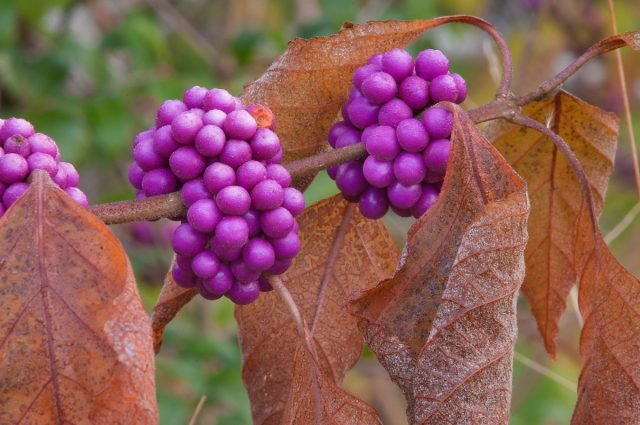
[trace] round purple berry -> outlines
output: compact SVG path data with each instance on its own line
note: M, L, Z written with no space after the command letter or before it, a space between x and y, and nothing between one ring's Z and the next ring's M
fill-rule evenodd
M193 257L202 251L203 251L208 241L207 234L198 231L189 224L184 223L177 227L172 238L172 246L176 254L188 257Z
M218 162L214 162L205 169L203 177L204 183L211 194L216 194L225 187L235 184L236 180L236 175L234 170L228 165Z
M171 124L172 134L175 140L179 143L187 145L190 145L194 143L195 137L203 126L202 118L198 114L191 111L185 111L176 116Z
M237 110L229 113L226 118L223 127L225 134L231 139L248 140L256 134L257 126L256 121L252 115L245 110Z
M67 188L67 175L64 169L63 168L58 166L58 170L53 178L54 183L58 185L63 190ZM139 183L141 184L141 179Z
M223 264L219 264L218 270L214 276L208 278L203 281L203 286L207 288L210 292L214 294L221 295L225 294L232 286L234 282L234 278L229 267Z
M400 81L409 76L413 73L414 63L412 56L406 50L400 49L392 49L392 50L385 52L382 57L382 71L383 71L391 75L396 81Z
M2 201L4 205L7 209L14 203L28 190L29 186L28 184L22 182L18 182L10 185L4 190L2 197Z
M78 188L76 187L68 187L65 191L76 203L84 207L88 207L89 203L88 199L84 192Z
M304 211L305 203L304 196L300 191L295 188L288 187L284 189L284 194L282 206L288 210L294 217L300 215Z
M217 257L213 252L205 250L196 255L193 259L191 263L192 270L197 276L201 278L206 279L214 277L217 273L220 266L220 263Z
M238 248L243 246L247 242L249 230L247 222L242 217L232 216L225 216L220 221L216 227L215 232L216 241L223 246L230 248Z
M210 90L205 96L202 103L203 107L207 110L211 110L216 109L220 110L228 114L236 109L236 100L227 90L215 88Z
M234 169L236 169L243 164L252 159L252 151L250 145L246 141L231 139L233 140L228 140L224 146L219 158L224 163L230 166Z
M223 217L223 214L218 207L215 201L209 198L204 199L201 199L192 204L188 209L187 214L187 220L193 229L205 233L212 233Z
M244 215L249 209L252 202L252 198L248 191L241 186L233 185L224 188L219 191L216 197L216 204L222 213L229 215Z
M423 124L431 139L442 139L450 137L453 127L453 115L450 111L437 107L433 107L426 110L423 116Z
M262 275L258 280L258 284L261 292L269 292L273 290L273 288L266 278Z
M137 189L141 189L142 180L145 174L144 170L142 170L135 162L130 165L128 173L128 179L132 186ZM60 171L64 172L64 168L59 166L59 173ZM67 179L65 172L65 183Z
M423 124L418 119L410 118L400 122L396 128L396 135L398 143L401 148L409 152L420 152L425 149L429 141L429 136Z
M78 172L73 164L66 162L60 162L58 167L64 169L67 176L67 186L74 187L78 186L80 177Z
M175 283L184 288L191 288L196 286L197 281L196 276L192 273L188 271L183 270L181 267L176 264L174 264L172 268L172 276Z
M382 105L379 111L378 118L379 125L388 126L396 126L403 120L413 117L413 112L409 106L400 99L395 98Z
M174 140L172 133L171 127L170 125L166 125L156 130L153 136L153 148L156 153L161 156L167 158L176 150L181 146Z
M4 153L15 153L20 155L25 158L29 156L31 152L30 144L26 138L20 135L14 135L5 140L4 145Z
M173 191L177 190L178 186L177 182L172 172L167 168L157 168L146 173L142 179L141 186L147 196L155 196L173 192Z
M222 127L227 115L226 113L218 109L213 109L206 112L205 113L202 118L205 125L211 125L216 126L221 128Z
M29 166L25 158L15 153L8 153L1 157L0 158L0 181L7 183L14 183L23 181L27 176L29 172Z
M373 64L367 64L356 69L352 75L352 82L354 87L360 89L363 82L367 78L374 73L378 72L382 69L379 65Z
M429 102L429 92L428 83L422 78L415 76L409 76L402 81L399 86L399 97L411 108L416 112L425 108Z
M345 105L346 118L356 127L363 129L374 124L378 121L378 115L381 107L372 103L367 98L360 98L354 99Z
M393 161L380 161L372 156L368 156L363 163L363 174L368 183L377 188L384 188L390 185L394 180L393 165Z
M283 187L287 187L292 183L292 178L288 170L283 166L279 164L269 164L267 167L267 178L274 180Z
M426 167L421 154L408 152L403 152L398 155L394 161L393 168L394 175L399 182L406 186L410 186L419 183L424 179L426 171Z
M292 230L283 237L281 238L274 238L269 241L275 253L275 258L278 260L289 259L293 258L300 252L301 248L301 242L297 233L295 230Z
M265 235L272 238L279 238L283 237L289 233L293 227L295 220L290 212L286 209L282 207L263 212L260 217L260 225Z
M363 81L361 87L361 91L368 100L375 104L381 105L392 99L396 95L398 88L393 76L385 72L377 72L372 74Z
M267 169L262 163L254 160L250 160L241 165L236 172L236 176L237 184L250 191L255 187L255 185L267 178Z
M243 261L251 269L259 271L265 271L272 267L275 261L276 255L271 244L262 238L253 238L243 247Z
M380 161L389 161L394 159L400 151L400 147L397 140L395 128L389 126L376 126L367 131L363 135L363 142L368 153Z
M281 147L280 141L276 133L267 128L260 128L255 133L250 142L253 157L258 160L268 160L272 158L280 151Z
M257 281L253 281L245 284L235 283L231 288L225 295L233 302L238 305L245 305L249 304L257 299L260 293L260 289Z
M200 154L206 157L214 157L220 154L223 150L226 139L224 132L220 127L212 125L205 125L200 129L195 138L195 148Z
M399 182L391 184L387 189L387 194L390 204L400 209L410 209L418 200L422 194L421 186L417 184L406 186Z
M457 100L458 96L457 86L455 80L449 75L441 75L434 78L429 87L431 99L435 103L443 101L455 102Z
M245 284L253 281L257 281L261 273L261 271L256 270L249 267L244 261L240 260L236 260L229 265L231 271L235 278L237 282Z
M149 171L156 168L162 167L166 165L166 159L154 150L154 138L149 137L142 140L135 146L133 154L135 162L145 171Z
M269 210L280 207L282 205L284 198L284 192L281 185L273 179L267 179L257 183L251 192L252 207L255 209L260 211Z
M428 81L431 81L438 76L447 74L449 69L449 60L440 50L428 49L419 53L415 62L415 69L416 75Z
M43 170L47 172L53 178L56 174L58 170L58 165L55 160L52 156L44 153L39 152L35 152L27 158L27 162L29 166L29 172L32 172L37 169Z
M331 147L335 148L337 140L342 134L351 129L356 129L344 121L339 121L332 125L333 126L329 129L328 136L328 141Z
M28 142L32 153L36 152L40 152L48 154L55 158L59 152L56 144L54 140L48 136L42 133L36 133L28 138Z
M171 124L176 117L180 114L188 110L188 108L182 101L173 99L175 100L168 100L164 101L158 109L157 113L156 122L156 127L159 128L163 126Z
M456 73L449 74L453 79L455 83L458 95L455 101L457 103L462 103L466 99L467 95L467 87L466 82L460 75Z
M5 120L3 124L0 128L0 144L12 136L18 135L23 137L28 138L33 135L35 131L33 125L25 119L19 118L10 118Z
M182 146L172 153L169 159L169 163L171 170L177 178L183 181L191 180L200 176L205 168L206 164L204 157L203 158L193 146Z
M249 232L249 237L253 237L257 235L260 231L260 225L259 221L260 213L253 209L251 209L246 213L245 213L243 217L247 223Z
M189 207L198 201L202 199L206 199L211 197L211 195L204 183L204 181L201 177L196 179L190 180L184 184L181 190L181 197L183 202L185 206Z
M412 208L411 210L414 217L418 218L431 208L436 202L438 198L439 192L435 187L431 185L426 184L422 186L422 192L420 198Z
M359 202L359 209L364 216L370 219L379 219L385 215L389 207L386 190L374 187L370 187L361 195Z
M343 194L353 197L359 196L368 186L368 184L364 176L361 162L353 161L340 165L336 177L336 184Z
M282 274L287 271L290 267L293 261L293 259L284 259L282 260L276 260L274 264L268 271L269 274L278 275Z
M439 139L431 142L425 150L423 154L424 163L428 169L436 173L444 174L446 170L449 158L451 142L447 139Z
M189 108L202 108L202 103L204 98L208 92L206 88L199 86L193 86L185 91L183 97L183 101L185 105Z

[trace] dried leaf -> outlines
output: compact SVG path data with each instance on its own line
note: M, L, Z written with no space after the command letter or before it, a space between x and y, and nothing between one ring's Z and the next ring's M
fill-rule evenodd
M490 25L478 18L470 16L450 16L427 20L370 22L362 25L347 23L337 34L309 39L296 39L290 42L288 48L267 70L260 78L245 87L243 98L248 103L260 103L269 107L277 117L278 132L285 151L285 161L303 158L327 148L326 136L329 128L336 119L339 109L346 99L350 88L352 72L374 54L405 46L429 29L450 22L463 22Z
M579 221L588 217L589 212L584 203L579 181L569 163L552 142L535 130L508 123L495 121L486 131L494 145L514 168L528 183L531 202L531 216L529 222L529 243L525 252L526 274L522 289L531 306L547 350L554 357L560 317L564 310L567 296L577 277L574 259L576 251L592 249L577 227ZM522 112L528 116L547 125L567 142L581 162L594 193L596 212L599 217L603 207L605 194L612 171L617 142L618 120L616 116L588 104L566 92L560 92L555 97L527 105Z
M604 424L636 425L640 416L640 327L640 282L620 265L598 233L597 245L588 259L580 280L580 309L585 320L581 340L581 352L584 362L578 389L578 400L572 421L573 425Z
M188 289L181 287L174 282L171 271L166 275L164 283L151 315L151 323L153 331L154 352L159 352L163 339L164 329L180 310L195 297L198 293L196 288L190 288Z
M0 423L59 424L156 424L158 420L155 392L153 355L150 324L137 292L132 271L121 245L104 224L77 204L52 184L45 173L39 172L27 193L0 220L0 370Z
M254 424L365 424L380 423L377 415L371 407L342 390L339 385L346 372L352 367L361 355L363 340L358 331L355 320L344 308L351 295L374 285L392 274L397 261L397 249L381 222L364 219L355 206L336 196L310 207L299 218L302 248L293 265L282 277L310 330L308 347L300 336L287 307L275 291L264 294L253 304L236 308L236 317L239 323L244 361L242 377L250 395Z
M510 404L513 348L516 337L516 296L524 275L524 250L527 240L526 226L529 207L525 183L478 131L465 113L453 106L455 115L451 156L442 193L435 206L416 222L410 230L402 267L393 278L368 291L353 303L354 313L360 318L359 325L369 345L392 378L402 388L408 403L408 415L411 424L508 424Z

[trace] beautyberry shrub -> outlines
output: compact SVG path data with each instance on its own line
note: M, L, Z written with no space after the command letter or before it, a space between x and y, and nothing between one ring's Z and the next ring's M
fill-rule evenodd
M47 172L55 184L64 191L81 206L88 207L88 202L86 195L77 187L79 183L79 175L72 163L62 162L57 143L47 135L35 131L34 127L27 119L15 118L0 119L0 216L27 191L29 184L28 180L32 172L36 170L43 170Z
M186 217L173 234L172 245L177 257L172 272L175 282L182 287L196 287L204 298L212 300L225 296L238 304L247 304L258 298L260 291L272 290L263 273L280 274L286 272L300 248L296 218L304 209L303 194L291 186L292 176L280 163L283 153L275 128L275 121L270 109L255 104L244 106L240 100L222 89L211 89L195 86L185 91L182 100L167 100L158 108L155 127L137 134L133 144L134 161L129 170L129 181L136 189L139 200L180 190L183 202L188 208Z
M342 108L342 120L333 125L328 134L328 143L336 150L362 141L368 154L364 160L353 161L328 169L328 173L348 201L358 203L363 216L373 219L382 218L390 207L397 215L420 217L437 201L448 162L453 119L451 112L433 105L443 101L461 103L467 96L466 83L460 75L449 72L449 61L441 51L429 49L420 52L415 59L404 49L394 49L384 53L372 56L367 63L353 72L353 84L347 100Z

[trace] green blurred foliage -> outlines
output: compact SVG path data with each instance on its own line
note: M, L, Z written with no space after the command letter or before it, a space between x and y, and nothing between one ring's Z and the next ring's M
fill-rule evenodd
M393 0L389 1L299 0L183 0L179 1L159 0L32 0L26 1L0 0L0 116L24 116L58 141L64 158L78 164L82 175L81 185L94 203L131 198L126 175L133 135L153 124L155 107L165 98L179 97L189 85L219 86L239 95L243 84L259 76L292 38L326 35L336 32L344 21L361 22L374 19L419 19L456 13L476 14L496 24L509 40L515 63L514 89L519 92L532 87L609 32L607 3L551 0ZM207 397L196 424L250 424L248 401L241 380L241 359L231 305L227 302L208 303L198 300L185 308L167 330L162 352L157 358L158 397L163 424L187 424L201 397ZM473 29L457 24L431 31L410 47L412 53L427 47L441 48L451 59L454 69L467 79L471 94L464 106L471 108L491 99L496 81L489 69L495 60L488 40ZM547 425L568 423L576 396L569 389L515 361L513 425ZM165 221L150 225L153 245L142 243L133 225L114 226L132 259L146 306L151 309L171 257L166 235L170 225ZM522 303L518 352L575 383L579 373L577 346L579 328L571 305L562 326L559 360L552 364L544 353L526 305ZM349 389L377 407L389 425L404 424L402 399L391 382L380 386L361 385L375 374L383 374L369 352L345 380ZM601 59L570 80L568 90L605 109L621 113L621 98L612 59ZM613 228L638 201L625 137L623 130L617 167L602 221L605 232ZM640 229L635 220L611 246L623 263L639 276L636 247L640 241ZM624 51L636 129L640 124L640 76L632 71L640 69L640 57ZM637 29L640 13L634 0L616 2L620 31ZM309 205L338 191L324 172L305 194ZM411 221L388 217L385 222L400 243Z

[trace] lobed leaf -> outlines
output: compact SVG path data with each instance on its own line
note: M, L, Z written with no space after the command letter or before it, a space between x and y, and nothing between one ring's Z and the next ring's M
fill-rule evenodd
M530 304L548 353L555 358L559 321L565 307L567 297L579 274L573 259L577 252L592 249L591 238L585 238L578 227L578 223L589 216L579 182L570 164L550 140L535 130L510 123L494 121L486 130L486 134L511 165L528 183L531 202L531 215L529 221L529 243L525 251L526 274L522 290ZM572 149L580 161L592 188L597 216L602 212L605 194L613 167L613 162L617 146L618 120L615 115L588 104L562 90L553 97L526 105L523 109L524 114L544 124L563 138Z
M411 424L508 424L511 395L512 357L517 330L515 300L524 276L524 251L527 240L527 221L529 206L525 183L479 132L464 112L452 106L455 121L450 159L440 199L410 230L401 268L394 277L369 290L351 304L359 320L359 326L371 349L404 393L408 403L408 416Z
M345 306L352 294L368 288L391 275L396 265L397 249L383 225L378 221L367 220L358 212L356 207L336 196L316 204L305 211L299 218L302 248L293 265L282 277L310 330L307 336L300 335L287 307L275 291L263 295L251 305L237 307L236 314L240 330L240 340L243 353L243 380L250 396L254 424L375 424L381 421L371 407L342 390L339 385L345 374L358 360L362 352L363 340L358 331L355 319L346 311Z
M153 356L150 324L139 297L130 265L120 243L101 221L78 205L62 191L53 185L45 172L37 172L29 190L0 220L0 370L0 423L59 424L155 424L158 420L155 392Z

